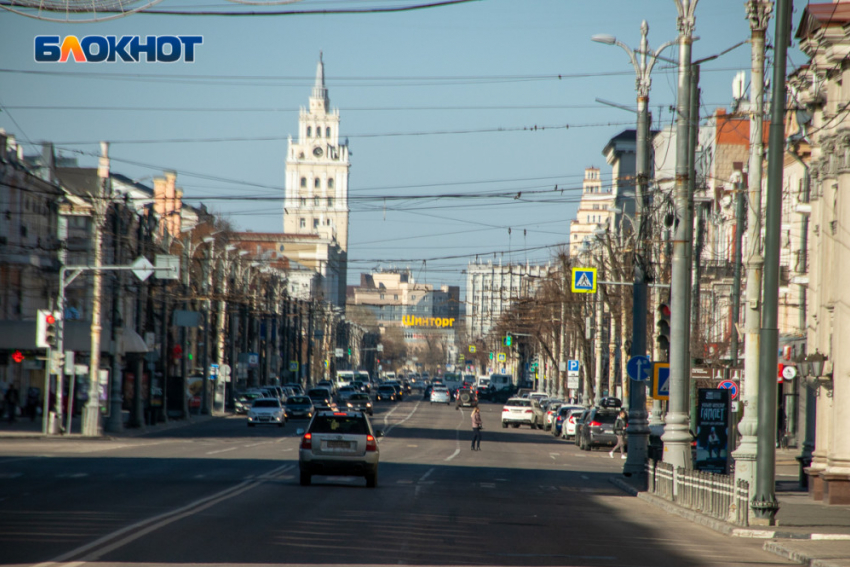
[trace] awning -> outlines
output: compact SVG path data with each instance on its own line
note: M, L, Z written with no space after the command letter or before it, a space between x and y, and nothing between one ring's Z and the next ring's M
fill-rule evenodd
M36 335L36 321L18 321L0 320L0 350L33 350L37 348L35 343ZM82 353L91 351L91 321L79 320L69 320L64 322L64 349ZM123 338L118 345L120 353L144 353L149 351L143 338L132 329L125 326L123 330ZM104 325L101 331L101 353L111 353L111 326Z

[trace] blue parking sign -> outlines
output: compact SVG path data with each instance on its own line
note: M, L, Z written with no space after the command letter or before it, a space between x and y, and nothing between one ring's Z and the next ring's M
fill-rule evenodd
M568 360L568 371L573 372L578 372L579 370L579 361L577 360Z

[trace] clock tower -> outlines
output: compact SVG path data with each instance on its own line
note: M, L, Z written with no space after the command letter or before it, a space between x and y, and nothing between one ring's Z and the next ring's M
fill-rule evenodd
M289 138L286 166L284 217L284 234L317 235L334 239L339 245L343 254L347 254L349 208L348 204L349 156L347 141L339 143L339 109L331 109L324 77L324 66L321 51L315 81L309 101L309 109L300 108L298 139Z

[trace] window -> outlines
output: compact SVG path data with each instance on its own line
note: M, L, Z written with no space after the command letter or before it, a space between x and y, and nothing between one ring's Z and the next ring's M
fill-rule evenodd
M328 208L332 208L334 204L334 200L332 197L328 197L327 200L327 204Z
M325 136L328 138L332 137L331 136L331 131L330 127L327 127L325 131Z
M334 188L334 180L333 178L329 178L327 184L328 188L330 189Z
M313 228L318 228L319 226L319 219L313 219Z
M314 183L314 187L316 188L320 188L321 186L321 182L320 178L315 178Z
M306 207L306 198L301 198L300 200L300 204L302 207Z
M320 204L320 199L317 195L317 197L314 197L314 206L318 207Z
M306 131L306 135L308 138L312 136L312 128L309 126L308 126Z
M300 223L299 221L300 228L306 228L306 219L304 218L300 218Z
M307 182L306 177L301 177L300 184L300 186L306 188L307 184Z
M385 294L380 294L380 298L381 300L385 299Z
M394 295L394 300L398 300L399 298L397 294Z
M415 295L411 295L411 300L415 300L416 299L416 295L414 294Z

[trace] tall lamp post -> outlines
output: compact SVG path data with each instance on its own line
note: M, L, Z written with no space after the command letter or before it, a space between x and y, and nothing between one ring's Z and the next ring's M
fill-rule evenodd
M636 234L634 266L632 334L631 356L646 356L647 298L647 264L649 253L649 234L648 223L644 222L648 180L650 175L649 158L649 120L648 105L652 70L662 52L676 41L666 42L652 53L647 38L649 27L645 19L641 25L641 42L639 51L633 50L610 35L594 35L592 40L601 43L619 46L628 54L636 73L635 87L637 95L635 217L634 228ZM646 388L639 382L629 389L628 444L630 448L623 473L635 475L644 475L649 432L646 408Z

